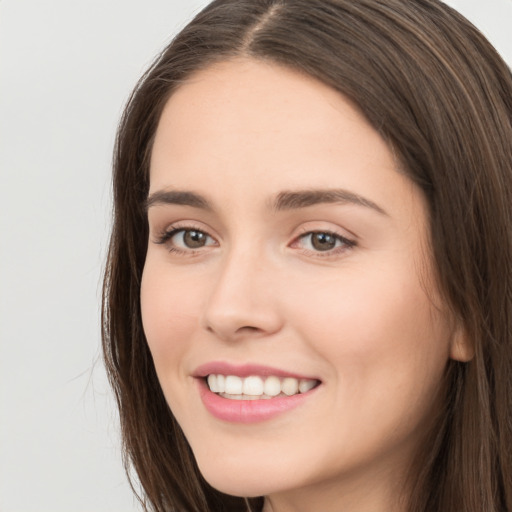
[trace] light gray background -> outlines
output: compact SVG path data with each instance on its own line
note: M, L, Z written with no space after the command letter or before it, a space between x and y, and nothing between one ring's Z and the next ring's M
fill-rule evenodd
M115 409L101 364L99 329L101 274L107 243L110 207L110 160L117 120L132 86L160 48L207 2L203 0L0 0L0 512L127 512L141 510L133 498L122 469ZM512 0L449 0L487 35L508 62L512 64Z

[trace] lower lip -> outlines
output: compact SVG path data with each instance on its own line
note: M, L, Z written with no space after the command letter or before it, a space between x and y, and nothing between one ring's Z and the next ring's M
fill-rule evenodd
M210 414L221 420L232 423L241 423L246 424L260 422L271 419L275 417L302 405L318 389L319 385L306 393L301 393L287 397L253 400L235 400L224 398L210 391L205 381L201 379L198 381L200 394L203 404Z

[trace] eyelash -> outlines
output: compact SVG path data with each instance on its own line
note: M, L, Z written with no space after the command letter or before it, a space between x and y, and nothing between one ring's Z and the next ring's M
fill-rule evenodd
M315 257L322 258L336 257L350 249L354 248L357 244L355 240L351 240L344 236L331 230L309 230L305 227L301 235L295 238L291 245L293 246L302 240L315 235L326 235L334 238L336 243L340 242L341 245L332 249L324 251L307 249L303 249L303 252L307 255L311 255Z
M331 249L324 251L308 249L302 249L304 254L322 258L334 257L357 246L357 242L330 230L310 230L304 229L303 233L296 237L290 245L292 247L301 241L316 234L320 234L330 236L335 239L336 243L340 242L341 246L335 247ZM177 255L194 256L201 252L205 246L195 249L191 248L183 249L174 246L169 243L173 237L179 233L196 232L201 234L213 240L213 238L207 232L200 228L190 225L185 226L172 226L160 234L154 242L160 245L168 245L168 251Z
M194 249L190 248L185 250L172 245L168 242L176 235L181 232L185 233L194 231L205 235L209 238L214 239L209 234L202 229L191 225L186 226L172 226L160 234L155 241L156 244L163 245L168 245L167 249L171 253L173 253L178 255L193 256L200 252L202 248L198 249Z

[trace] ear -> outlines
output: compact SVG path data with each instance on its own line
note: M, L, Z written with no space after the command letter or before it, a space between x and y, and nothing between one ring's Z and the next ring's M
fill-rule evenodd
M471 341L462 322L458 320L454 328L450 346L450 358L460 362L468 362L473 359L475 352L474 344Z

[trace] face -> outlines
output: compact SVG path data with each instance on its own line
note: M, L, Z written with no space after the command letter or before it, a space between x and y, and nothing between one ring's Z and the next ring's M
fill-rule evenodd
M143 325L163 392L186 436L206 480L223 492L243 496L268 495L278 503L280 498L311 495L315 490L346 489L378 502L408 465L431 417L448 358L459 357L456 332L435 288L430 255L426 204L420 190L402 173L383 139L343 96L321 83L276 65L248 60L232 60L199 72L171 96L162 114L152 151L148 205L150 233L141 294Z

